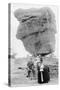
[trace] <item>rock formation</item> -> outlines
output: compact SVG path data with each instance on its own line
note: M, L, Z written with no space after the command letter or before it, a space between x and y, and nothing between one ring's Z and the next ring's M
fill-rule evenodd
M41 54L46 53L52 53L54 51L55 47L55 39L56 27L55 22L56 24L55 17L55 16L53 12L50 8L46 7L44 7L40 9L25 9L27 10L19 9L14 12L14 14L15 16L19 22L19 25L17 31L16 38L22 41L26 50L30 53L36 55L37 53Z

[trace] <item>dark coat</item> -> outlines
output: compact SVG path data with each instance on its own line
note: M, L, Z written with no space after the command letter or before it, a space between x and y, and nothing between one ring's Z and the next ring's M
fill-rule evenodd
M48 66L44 66L44 68L42 72L43 78L43 82L42 82L41 77L41 72L39 66L38 67L38 83L44 83L48 83L49 79L50 81L50 76L49 71L50 73L49 68Z

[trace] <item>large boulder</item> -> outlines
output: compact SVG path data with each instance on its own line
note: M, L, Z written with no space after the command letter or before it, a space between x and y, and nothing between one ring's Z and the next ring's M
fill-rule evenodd
M19 22L19 25L17 31L16 38L20 40L22 40L23 43L26 50L32 54L34 54L41 53L39 54L43 53L47 53L51 52L52 53L54 51L55 47L55 37L56 29L55 20L55 16L51 9L46 7L39 9L27 9L25 10L19 9L14 12L15 17L16 17Z

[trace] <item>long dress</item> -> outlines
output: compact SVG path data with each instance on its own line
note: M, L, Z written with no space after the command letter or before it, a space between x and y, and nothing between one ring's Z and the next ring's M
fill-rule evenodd
M38 83L48 83L48 82L50 79L49 71L49 67L45 66L44 67L42 71L41 72L39 65L38 67Z
M50 71L48 66L46 66L45 65L43 74L44 82L44 83L48 83L50 79Z

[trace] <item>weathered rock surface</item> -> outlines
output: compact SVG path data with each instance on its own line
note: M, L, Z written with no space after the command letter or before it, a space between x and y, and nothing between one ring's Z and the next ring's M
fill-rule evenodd
M46 53L53 52L54 51L55 41L56 26L55 25L55 18L54 14L50 8L44 8L46 7L39 9L32 9L24 10L20 9L16 10L14 14L17 19L20 23L18 27L17 34L16 35L17 39L23 40L22 41L26 50L32 54L41 53Z

